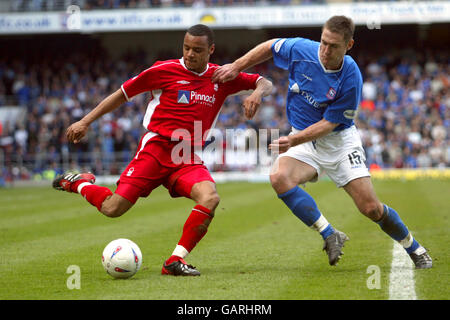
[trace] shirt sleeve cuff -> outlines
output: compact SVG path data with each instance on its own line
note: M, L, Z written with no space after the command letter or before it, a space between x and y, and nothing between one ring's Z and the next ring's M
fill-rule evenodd
M127 101L131 101L130 100L123 86L124 85L121 85L121 89Z

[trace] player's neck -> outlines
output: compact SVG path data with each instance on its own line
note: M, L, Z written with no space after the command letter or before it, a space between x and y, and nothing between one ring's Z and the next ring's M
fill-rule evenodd
M185 62L183 57L179 60L185 69L198 75L203 75L208 69L208 62L204 65L197 68L188 68L188 67Z
M195 69L191 69L187 67L186 68L190 71L195 73L200 74L204 73L207 69L207 63L206 65L200 68L200 67Z
M335 65L327 65L323 64L323 66L324 66L326 70L331 71L336 71L341 69L343 62L343 60L341 60L341 62Z

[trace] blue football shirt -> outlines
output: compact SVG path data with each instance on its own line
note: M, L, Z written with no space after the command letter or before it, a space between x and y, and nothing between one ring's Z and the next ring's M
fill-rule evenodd
M324 118L331 122L339 124L334 131L340 131L353 125L357 108L360 103L363 83L361 72L352 57L345 55L343 63L340 70L326 70L319 59L319 42L303 38L283 38L276 41L272 46L273 58L276 66L289 71L289 87L286 107L288 120L294 128L302 130Z

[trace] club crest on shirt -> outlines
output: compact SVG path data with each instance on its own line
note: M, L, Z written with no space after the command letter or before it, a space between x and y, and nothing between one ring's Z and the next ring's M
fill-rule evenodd
M189 104L190 102L190 91L182 90L178 90L178 95L177 102L181 104Z
M335 98L336 94L336 90L330 87L327 94L326 95L327 98L331 100Z

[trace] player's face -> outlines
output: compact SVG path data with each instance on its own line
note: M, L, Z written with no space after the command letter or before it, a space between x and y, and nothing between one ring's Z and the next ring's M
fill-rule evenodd
M322 32L319 52L320 60L327 70L336 70L340 68L344 57L347 51L350 50L353 45L354 41L353 39L349 40L348 42L344 40L344 36L342 34L336 33L324 28Z
M184 38L183 49L183 56L186 67L190 70L198 73L202 73L205 70L210 58L210 56L214 50L214 43L210 47L208 44L207 36L194 36L186 33Z

